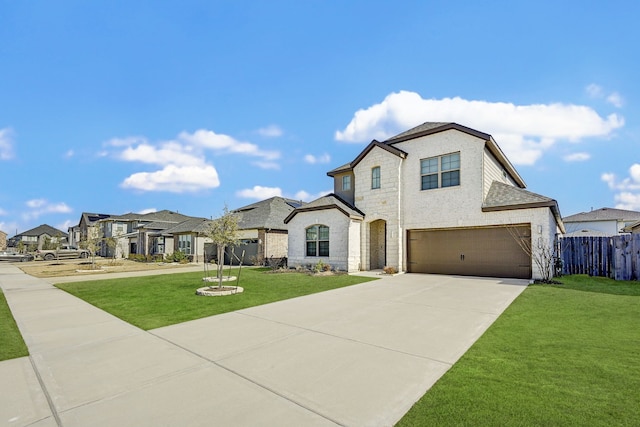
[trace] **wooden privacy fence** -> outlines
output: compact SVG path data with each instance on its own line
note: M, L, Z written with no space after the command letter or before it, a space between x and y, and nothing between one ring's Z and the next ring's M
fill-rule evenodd
M560 239L560 251L563 264L562 268L563 274L585 274L612 278L616 280L638 280L640 276L640 234L632 234L609 237L569 237Z

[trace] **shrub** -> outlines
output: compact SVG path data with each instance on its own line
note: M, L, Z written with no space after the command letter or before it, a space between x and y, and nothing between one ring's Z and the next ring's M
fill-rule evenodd
M385 266L383 269L384 273L387 274L395 274L398 272L396 268L392 266Z

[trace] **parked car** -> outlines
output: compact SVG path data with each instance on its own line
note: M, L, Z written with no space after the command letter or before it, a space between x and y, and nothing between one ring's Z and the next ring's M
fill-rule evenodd
M87 258L90 254L88 250L75 247L76 246L62 245L58 249L46 250L36 250L36 256L43 259L48 261L56 259L79 258Z
M34 259L34 255L26 253L26 254L10 251L0 251L0 261L20 262L33 261Z

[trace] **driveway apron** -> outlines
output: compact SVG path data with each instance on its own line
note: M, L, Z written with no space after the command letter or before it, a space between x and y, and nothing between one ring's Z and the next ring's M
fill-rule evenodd
M481 335L526 287L528 281L518 280L407 274L229 313L144 332L10 265L0 265L0 284L30 352L30 356L0 363L0 393L11 398L0 400L0 425L23 426L197 426L201 425L266 426L334 425L357 426L392 426L424 394Z

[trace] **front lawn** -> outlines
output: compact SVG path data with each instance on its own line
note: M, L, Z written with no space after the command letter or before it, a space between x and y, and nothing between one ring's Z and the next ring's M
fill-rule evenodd
M0 361L11 359L19 357L28 356L28 350L19 331L2 291L0 289Z
M397 425L408 426L635 426L640 422L640 282L617 282L609 279L584 276L568 276L560 279L563 285L532 285L520 296L474 345L414 406Z
M263 269L245 268L241 271L239 286L245 289L243 293L229 296L215 297L206 297L194 295L197 288L206 286L202 281L203 273L199 272L94 281L58 284L56 286L128 322L146 330L277 301L365 282L373 279L364 277L344 275L326 276L310 276L299 273L270 274ZM237 268L231 274L238 276ZM235 284L230 282L224 285Z

